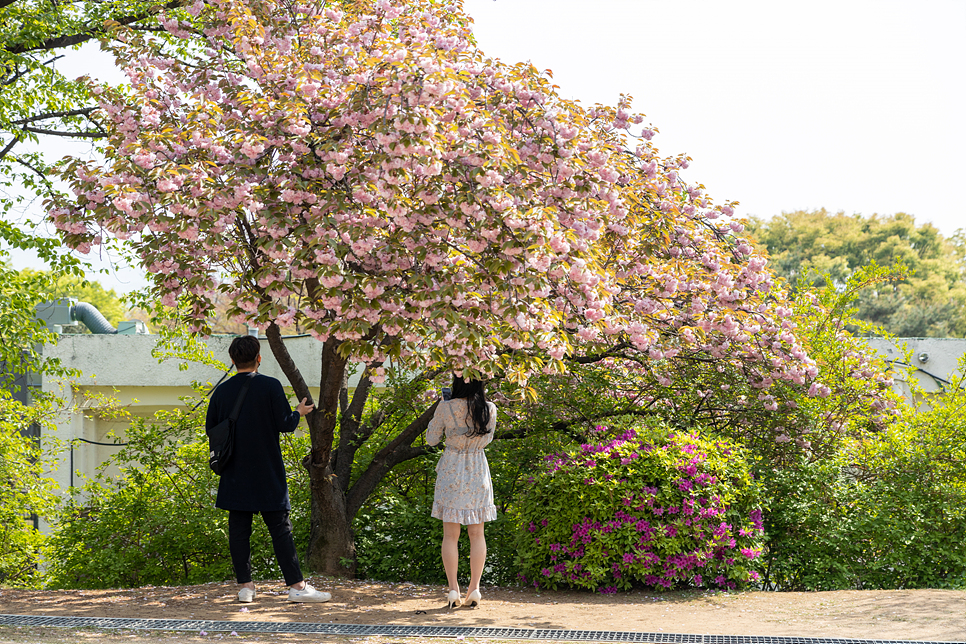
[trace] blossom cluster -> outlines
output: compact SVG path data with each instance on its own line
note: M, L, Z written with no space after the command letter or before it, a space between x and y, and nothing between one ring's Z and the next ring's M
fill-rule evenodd
M645 431L629 430L608 442L587 444L570 453L547 455L545 470L536 477L519 510L522 576L527 583L554 588L564 585L610 592L640 584L660 590L690 586L734 589L759 579L755 564L762 554L763 516L755 501L755 489L741 450L731 444L692 433L655 432L653 426Z
M411 363L502 373L522 384L536 371L561 372L567 356L619 345L655 364L688 354L742 362L742 374L765 394L774 382L807 387L818 371L796 336L784 292L745 239L731 203L715 204L700 187L683 181L687 157L661 157L651 141L655 132L623 97L616 107L585 107L558 97L548 76L525 64L508 65L487 57L473 45L467 14L447 0L368 0L337 8L318 2L198 0L185 9L168 10L161 22L181 47L133 32L121 34L116 54L131 83L123 89L94 87L109 142L100 160L73 159L60 168L75 197L50 202L49 215L68 243L82 252L115 238L131 245L151 278L158 301L176 309L191 331L205 332L216 292L229 297L233 319L257 327L298 325L320 340L336 339L348 355L375 362L393 356Z

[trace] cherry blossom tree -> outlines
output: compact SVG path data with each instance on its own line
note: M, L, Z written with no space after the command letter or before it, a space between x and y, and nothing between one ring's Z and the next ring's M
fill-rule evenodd
M726 363L760 393L760 405L776 410L781 403L767 393L777 384L808 388L817 370L796 337L785 293L741 233L730 204L719 205L680 178L688 157L662 158L650 141L655 132L622 96L617 107L585 107L557 96L549 76L525 64L509 65L487 57L476 47L461 3L444 0L369 0L341 4L316 0L200 0L161 19L166 29L183 40L179 48L141 33L119 34L118 58L131 82L124 88L96 87L100 118L112 127L103 160L68 159L60 169L76 197L51 201L49 214L69 245L82 251L120 240L135 252L153 280L153 294L194 333L204 334L217 296L230 298L230 316L263 330L297 397L310 396L306 379L288 353L279 328L297 323L324 344L317 411L307 417L313 446L306 460L312 482L313 518L308 563L316 571L339 572L354 553L349 521L381 478L396 464L427 452L415 443L435 409L431 407L381 449L358 480L350 481L352 458L380 422L361 422L368 394L392 367L424 374L446 369L481 377L500 377L526 391L532 374L566 372L569 364L631 359L658 382L668 382L678 363ZM351 360L365 364L351 398L346 383Z

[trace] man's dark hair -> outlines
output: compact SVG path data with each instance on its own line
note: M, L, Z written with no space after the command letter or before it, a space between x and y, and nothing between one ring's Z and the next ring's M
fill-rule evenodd
M256 365L256 359L260 352L260 344L257 338L250 336L241 336L235 338L230 345L228 352L237 369L250 369Z

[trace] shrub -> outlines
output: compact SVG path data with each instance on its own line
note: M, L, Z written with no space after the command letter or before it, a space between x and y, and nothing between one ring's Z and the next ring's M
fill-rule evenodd
M639 584L661 590L691 585L735 589L759 578L754 566L761 553L761 513L756 504L756 490L742 450L731 442L701 435L698 431L678 432L655 420L623 432L614 440L588 443L569 453L547 456L545 470L537 475L517 506L518 548L524 582L553 589L561 585L613 592Z
M74 493L61 512L48 546L48 585L52 587L97 588L187 584L225 580L233 577L227 542L227 512L214 508L218 479L207 466L207 445L201 418L192 413L161 413L154 423L134 418L127 432L127 444L116 457L102 465L102 473ZM307 439L286 436L282 442L292 501L292 519L297 547L304 548L308 538L308 489L300 459L307 449ZM255 519L252 541L252 568L255 579L279 577L270 537L262 522ZM112 462L121 469L120 477L107 477L103 470Z
M819 590L877 588L961 588L966 586L966 544L961 537L966 531L966 420L961 413L966 401L961 379L957 377L945 393L928 399L929 409L907 408L903 417L881 435L857 441L826 462L806 462L768 474L764 481L770 498L766 526L768 549L765 577L768 586L784 590Z
M123 469L120 479L91 481L82 488L80 498L72 498L65 506L49 545L48 585L54 587L94 588L133 587L149 584L154 585L187 584L231 577L231 565L227 550L227 516L213 507L215 481L198 468L189 469L202 476L187 485L185 470L173 472L169 478L150 469L142 470L132 467ZM186 463L196 460L196 450L185 447L174 457Z
M6 391L0 390L0 583L13 586L32 586L39 583L38 564L40 551L45 537L32 526L31 515L44 515L52 505L54 482L43 476L45 456L36 442L26 432L32 423L41 422L46 412L43 406L27 407L12 399Z
M397 495L384 495L361 510L354 523L357 553L358 573L361 577L389 581L404 581L433 584L447 582L439 551L443 532L441 521L430 516L433 499L431 495L414 498ZM486 524L487 560L481 581L483 585L506 585L515 582L516 571L513 553L514 529L505 514L500 514L497 520ZM460 540L458 577L465 581L469 580L469 543L464 530Z
M827 590L852 588L856 561L848 543L849 536L857 532L854 523L860 520L851 501L853 494L848 487L854 483L843 474L841 460L831 458L827 460L809 461L805 459L774 470L763 472L761 478L763 501L767 509L764 519L767 546L762 565L763 586L773 590Z

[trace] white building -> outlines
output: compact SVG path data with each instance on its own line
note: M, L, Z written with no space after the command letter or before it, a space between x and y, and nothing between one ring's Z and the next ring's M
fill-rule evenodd
M169 358L160 363L152 354L159 337L153 335L78 334L61 336L57 344L43 347L45 357L58 358L63 366L79 371L81 375L67 382L44 375L39 384L42 390L62 397L68 404L56 421L57 437L67 445L52 476L62 488L80 484L82 477L93 477L97 467L119 449L112 444L124 441L127 422L112 420L97 411L104 398L111 398L135 417L151 418L156 411L183 408L182 398L196 395L191 383L202 383L208 390L225 375L226 371L215 367ZM318 396L318 383L321 370L321 343L309 336L293 336L285 339L291 354L310 387L314 398ZM262 361L258 372L277 378L287 387L288 383L265 340L262 338ZM215 358L229 365L228 348L233 336L213 336L205 342Z
M873 337L869 342L870 347L896 366L901 373L904 367L912 367L915 380L925 393L936 393L942 390L958 372L960 361L966 353L966 339L958 338L898 338L894 341ZM911 400L912 394L908 383L903 379L898 379L896 385L897 391L907 399Z

